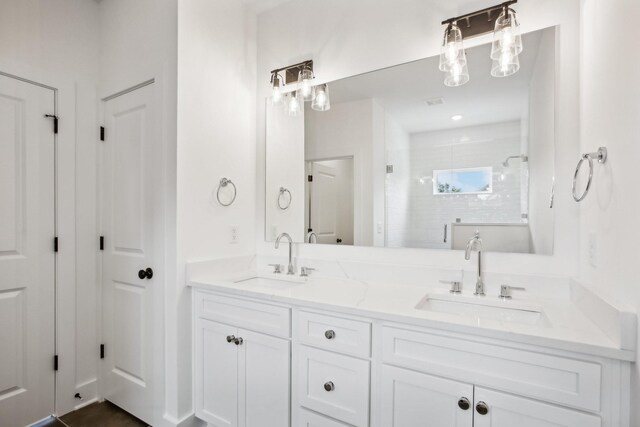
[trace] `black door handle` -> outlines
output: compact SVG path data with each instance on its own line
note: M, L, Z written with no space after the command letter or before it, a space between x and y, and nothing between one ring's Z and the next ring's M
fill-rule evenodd
M153 276L153 272L152 268L148 268L145 270L139 270L138 275L139 278L142 279L151 279Z

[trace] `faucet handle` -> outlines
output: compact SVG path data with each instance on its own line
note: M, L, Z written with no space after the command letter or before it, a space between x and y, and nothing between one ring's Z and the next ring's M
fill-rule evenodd
M512 286L506 285L501 285L501 289L500 293L499 298L506 299L510 299L512 298L511 294L511 290L521 290L523 291L527 289L523 287Z
M303 277L308 277L311 271L315 271L316 269L314 268L302 266L300 276Z
M279 264L268 264L268 266L274 267L274 269L273 273L276 274L280 274L282 271L282 266Z
M461 293L462 289L462 285L461 281L454 280L452 281L440 280L440 283L446 284L450 285L450 293L454 293L457 294Z

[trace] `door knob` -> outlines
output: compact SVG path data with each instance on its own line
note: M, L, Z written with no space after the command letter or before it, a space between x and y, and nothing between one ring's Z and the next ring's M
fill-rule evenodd
M151 279L153 276L153 272L152 268L148 268L145 270L139 270L138 275L139 278L142 279Z
M325 334L326 339L333 339L335 336L335 332L332 330L326 330L324 336Z
M481 401L477 403L476 407L476 411L481 415L485 415L488 413L489 409L486 403L482 401Z
M230 335L226 337L227 342L230 343L235 340L235 336L234 335Z
M458 402L458 405L460 409L464 410L468 410L470 407L470 401L465 397L461 397Z
M243 338L239 337L234 340L235 345L242 345L243 343Z
M333 382L329 381L324 384L324 389L328 392L333 391L335 387Z

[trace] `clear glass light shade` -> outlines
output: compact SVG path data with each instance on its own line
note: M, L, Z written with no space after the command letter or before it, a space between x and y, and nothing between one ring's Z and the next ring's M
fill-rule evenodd
M506 77L514 74L520 69L519 56L508 49L507 51L503 52L501 56L496 59L492 60L491 75L495 77Z
M302 105L301 100L295 91L288 95L287 103L286 106L287 114L292 117L296 117L300 115L302 111Z
M272 95L271 99L272 105L281 105L283 101L284 97L281 88L281 78L278 74L274 74L271 79L272 89Z
M314 96L313 85L313 80L314 76L312 70L308 68L304 68L299 72L298 79L298 93L303 101L312 101Z
M461 61L466 61L464 53L462 33L459 27L455 24L450 24L445 31L441 48L439 67L440 71L446 71Z
M330 102L328 84L320 84L314 88L314 98L311 105L312 109L318 111L326 111L330 109Z
M460 86L468 82L470 77L469 74L466 58L464 60L453 63L445 72L445 78L444 83L446 86L453 87Z
M510 52L510 54L516 56L522 52L523 48L519 25L515 12L509 9L502 12L500 16L496 19L493 38L491 54L491 59L498 60L507 52Z

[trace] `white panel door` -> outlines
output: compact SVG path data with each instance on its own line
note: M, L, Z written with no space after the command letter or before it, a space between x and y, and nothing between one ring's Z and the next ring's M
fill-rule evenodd
M53 250L54 226L54 137L52 121L43 116L54 113L54 94L51 90L0 75L0 425L4 427L21 427L51 415L54 411L54 372L53 368L54 346L54 254Z
M103 340L106 348L102 374L103 394L105 398L151 424L153 420L154 408L158 403L156 380L162 373L161 320L157 317L162 305L162 266L159 260L163 251L162 241L163 211L160 194L162 149L155 119L153 85L149 85L105 102L104 107L105 140L102 144L102 228L105 239L103 258Z
M237 328L200 318L196 324L196 341L195 345L196 375L196 416L213 426L220 427L238 427L238 347L233 340L239 337Z
M290 344L288 340L240 329L238 333L243 342L239 347L238 377L239 387L239 425L249 427L284 427L290 425L289 415L290 411Z
M509 394L496 392L478 387L475 387L475 404L474 427L597 427L601 427L601 419L596 416L539 402ZM478 404L486 406L486 414L478 411Z
M473 422L473 386L471 385L385 365L383 364L381 378L381 425L389 427L413 427L422 425L432 427L471 427ZM514 424L509 427L517 426Z
M317 235L317 243L328 244L336 244L339 237L337 230L338 195L337 180L337 171L333 168L316 163L312 163L312 172L313 178L311 190L310 227Z

